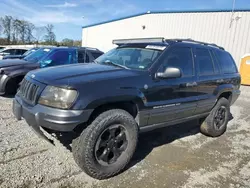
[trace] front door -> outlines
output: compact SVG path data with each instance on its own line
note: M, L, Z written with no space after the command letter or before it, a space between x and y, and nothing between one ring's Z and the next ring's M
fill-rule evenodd
M165 69L169 67L179 68L182 74L180 78L176 78L160 79L156 80L149 89L146 97L152 109L148 124L154 124L171 121L172 120L182 119L193 115L197 105L197 87L195 70L194 61L192 50L191 46L185 45L173 47L166 53L162 64L159 68L158 72L164 72Z

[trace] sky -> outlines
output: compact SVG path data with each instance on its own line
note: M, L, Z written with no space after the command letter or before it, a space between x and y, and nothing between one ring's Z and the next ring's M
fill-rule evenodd
M60 0L0 0L0 17L6 15L10 15L20 19L28 20L37 26L43 26L47 24L53 24L55 27L55 33L59 42L64 38L69 38L77 40L82 38L81 37L82 26L96 23L139 13L150 11L186 10L215 9L232 9L234 0L66 0L68 1ZM250 9L250 0L235 0L235 9Z

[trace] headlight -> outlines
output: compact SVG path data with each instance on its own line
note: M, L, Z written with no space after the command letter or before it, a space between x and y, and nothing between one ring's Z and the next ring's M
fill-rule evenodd
M77 96L77 91L75 90L61 88L53 86L47 86L42 93L39 99L38 103L44 105L57 108L64 109L68 109L71 107Z

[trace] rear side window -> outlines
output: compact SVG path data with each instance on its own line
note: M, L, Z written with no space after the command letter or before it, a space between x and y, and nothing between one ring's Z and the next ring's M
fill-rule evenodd
M27 51L22 49L17 49L16 51L16 55L21 55L25 53Z
M216 50L215 53L221 67L223 73L236 73L237 71L237 69L233 59L229 53L222 51L220 51Z
M3 53L9 53L9 55L15 55L15 51L17 50L13 49L7 49L9 50L4 50Z
M199 67L199 74L202 75L209 75L214 74L214 68L212 59L210 54L208 50L203 48L197 48L196 51L196 62L198 63Z

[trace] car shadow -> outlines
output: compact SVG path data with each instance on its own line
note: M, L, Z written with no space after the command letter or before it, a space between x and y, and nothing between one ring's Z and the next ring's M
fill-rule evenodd
M15 96L15 94L7 94L5 95L1 96L4 98L6 98L13 99Z
M151 153L154 148L164 145L168 144L178 139L179 139L200 133L200 127L202 122L199 120L193 120L187 122L166 127L154 130L154 131L139 134L139 138L137 148L133 157L131 161L125 170L126 170L134 166L145 158ZM233 120L233 116L230 112L229 117L229 121Z
M153 148L156 147L169 143L170 143L175 140L183 137L191 135L196 134L199 132L198 120L194 120L186 123L179 124L158 129L148 132L139 134L139 137L137 149L135 153L135 157L132 159L144 158L141 156L145 156L152 151ZM77 138L79 135L79 133L69 132L60 132L50 131L50 135L51 134L59 140L65 147L71 151L72 151L71 144L73 139Z
M124 170L125 171L134 166L145 158L151 153L154 148L164 145L168 144L178 139L186 137L200 133L200 128L201 122L198 120L192 120L192 121L165 127L148 132L142 133L139 134L139 138L137 148L130 163L128 165ZM57 138L68 150L72 151L71 144L73 139L77 138L80 135L72 132L70 133L66 132L68 133L55 133L55 134ZM230 122L233 118L232 114L230 112L230 116L229 120Z
M164 128L157 129L153 131L139 134L139 138L137 148L133 157L130 163L127 167L126 169L128 169L134 166L145 158L151 153L154 148L164 145L168 144L178 139L193 135L200 133L200 124L198 120L194 120L192 121L191 121L166 127Z
M200 132L198 120L194 120L189 122L158 129L148 132L139 134L139 138L136 152L135 153L130 166L132 166L143 159L156 147L170 143L177 139L196 134ZM73 139L77 138L79 135L79 133L69 132L54 132L49 132L60 141L60 143L64 145L68 150L72 151L71 144Z

